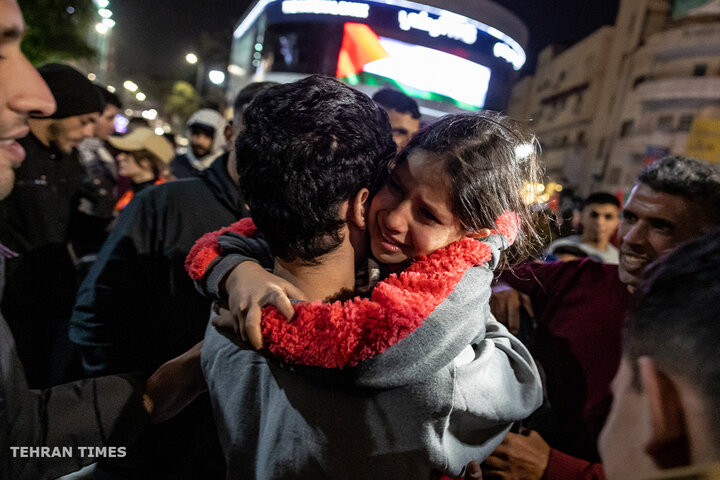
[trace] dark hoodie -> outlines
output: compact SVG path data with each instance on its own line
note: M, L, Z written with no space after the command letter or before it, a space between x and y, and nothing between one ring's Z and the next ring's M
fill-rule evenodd
M123 212L80 289L71 321L70 338L80 349L86 373L94 376L118 372L141 371L148 375L164 362L184 352L203 338L211 302L196 291L183 266L184 259L196 239L206 232L220 228L248 214L243 197L228 175L225 155L198 177L153 186L139 193ZM128 449L128 458L119 460L125 465L99 465L100 470L119 471L135 470L142 478L205 479L223 478L224 468L207 396L202 396L175 418L151 429L134 449Z
M141 191L124 211L80 289L71 319L70 338L82 351L86 374L99 375L127 371L142 371L149 375L164 362L182 353L202 339L211 302L198 294L184 269L183 262L195 240L206 232L217 229L248 215L244 199L228 175L225 156L197 178L167 183Z

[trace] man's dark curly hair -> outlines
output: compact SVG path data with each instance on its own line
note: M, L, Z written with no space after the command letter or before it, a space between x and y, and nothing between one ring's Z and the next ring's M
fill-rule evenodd
M285 261L301 260L309 264L315 264L318 258L336 248L343 241L340 230L345 221L339 217L339 206L363 188L369 188L373 194L387 175L389 161L396 152L387 115L367 96L332 78L320 76L311 76L298 81L269 88L261 93L250 103L244 114L246 127L236 141L240 187L250 206L255 223L267 240L274 255Z

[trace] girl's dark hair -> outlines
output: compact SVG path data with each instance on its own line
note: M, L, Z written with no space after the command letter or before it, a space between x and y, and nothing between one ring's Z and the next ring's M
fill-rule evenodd
M508 251L501 263L507 264L518 262L533 256L541 241L536 228L542 209L528 202L525 195L529 187L542 181L543 171L539 159L539 144L535 136L526 125L497 112L484 111L480 112L451 114L442 117L419 131L396 157L393 167L404 161L413 150L421 149L437 156L438 160L443 162L451 183L452 210L467 232L475 232L485 228L497 229L496 220L506 211L516 212L521 222L520 230L512 247Z

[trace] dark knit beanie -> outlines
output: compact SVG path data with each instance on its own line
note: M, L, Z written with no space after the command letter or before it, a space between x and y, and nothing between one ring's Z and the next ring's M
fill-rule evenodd
M40 67L38 71L48 85L55 99L57 106L55 113L47 118L59 119L96 112L101 113L104 108L104 100L92 82L85 77L82 73L67 65L52 63Z

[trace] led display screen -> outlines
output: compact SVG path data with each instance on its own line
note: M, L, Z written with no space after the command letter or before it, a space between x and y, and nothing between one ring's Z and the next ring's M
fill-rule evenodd
M484 106L492 70L485 66L446 52L377 35L367 25L355 23L345 23L342 45L338 57L337 77L345 80L352 84L387 85L400 89L409 95L430 100L449 102L466 109L476 109Z

